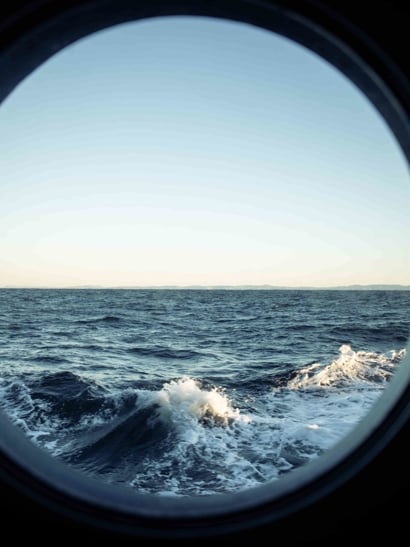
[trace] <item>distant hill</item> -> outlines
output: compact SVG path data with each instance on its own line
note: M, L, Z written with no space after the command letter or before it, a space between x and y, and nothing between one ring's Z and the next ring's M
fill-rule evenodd
M225 285L205 287L206 286L168 287L170 288L202 289L219 290L227 289L225 290L365 290L410 290L410 285L375 284L369 285L365 285L353 284L355 285L314 287L310 286L285 286L263 285L245 285L235 286Z
M177 285L129 286L112 286L106 287L94 285L71 286L51 287L26 287L10 286L0 287L0 289L68 289L72 290L77 289L88 290L119 289L128 290L214 290L338 290L336 291L351 290L367 291L374 290L390 291L399 290L410 290L410 285L388 284L378 284L364 285L358 284L335 286L325 286L321 287L307 286L279 286L266 284L264 285L191 285L181 286Z

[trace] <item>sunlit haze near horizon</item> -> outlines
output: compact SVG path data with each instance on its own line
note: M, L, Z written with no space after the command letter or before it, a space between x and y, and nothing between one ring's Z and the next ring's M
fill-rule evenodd
M410 184L406 162L388 127L372 105L348 79L314 53L281 36L244 24L204 18L164 17L116 26L80 40L53 57L22 82L0 107L0 287L220 285L336 286L354 284L410 284L410 255L407 250L410 232Z

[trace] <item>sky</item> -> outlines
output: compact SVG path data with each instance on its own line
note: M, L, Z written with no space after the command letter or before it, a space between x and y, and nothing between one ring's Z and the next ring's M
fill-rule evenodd
M333 286L351 284L410 284L410 256L408 246L410 231L410 183L407 163L388 127L368 100L344 75L311 51L279 35L246 24L198 17L162 17L119 25L84 38L55 55L24 80L0 107L0 287L227 285Z

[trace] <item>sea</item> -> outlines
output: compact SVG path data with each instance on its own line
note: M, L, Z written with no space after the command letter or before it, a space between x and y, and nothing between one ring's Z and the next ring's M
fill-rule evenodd
M272 481L320 456L344 437L362 420L382 393L405 356L410 332L410 291L388 290L68 289L0 289L0 408L35 444L72 467L101 481L124 485L139 492L168 496L186 496L236 492Z

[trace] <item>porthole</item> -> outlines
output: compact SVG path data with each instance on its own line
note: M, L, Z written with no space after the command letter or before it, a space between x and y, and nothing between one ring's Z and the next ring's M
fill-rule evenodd
M264 407L257 397L264 384L257 367L267 366L265 359L272 367L272 354L253 361L255 379L250 378L250 370L236 376L229 394L220 388L217 364L202 384L193 379L188 366L181 365L181 369L188 373L181 377L167 377L157 369L158 380L150 379L149 390L143 380L144 369L126 378L131 388L120 386L107 390L107 370L104 366L104 351L110 356L110 348L102 342L98 348L99 364L94 364L92 379L83 372L87 366L80 356L76 363L79 367L74 371L65 366L63 352L52 352L45 356L38 352L38 369L44 374L44 360L60 362L60 369L48 368L48 375L30 375L28 368L23 369L29 383L29 393L24 392L28 385L19 383L13 373L1 383L3 400L8 402L7 411L20 428L10 423L10 416L1 416L1 431L0 448L2 475L14 485L19 484L43 503L49 504L81 521L89 521L98 526L138 535L162 538L173 537L195 537L231 533L273 523L300 513L353 477L385 448L407 423L409 378L406 315L410 291L404 290L387 291L382 286L367 292L360 287L355 291L340 291L340 287L332 287L332 302L337 308L328 320L333 321L336 316L342 319L329 327L339 331L334 340L341 340L333 358L325 357L309 361L297 355L299 336L292 331L294 358L300 364L293 368L280 370L279 362L283 362L283 354L278 361L277 375L270 374L269 397L264 393ZM35 69L31 83L35 81L36 74L41 75L41 64L47 60L51 68L53 60L70 51L79 51L74 63L86 62L86 57L81 56L81 45L92 42L94 31L95 39L113 36L121 28L126 34L135 25L148 34L155 33L159 24L157 39L164 34L160 24L176 24L172 44L179 35L183 52L187 51L184 36L185 31L196 33L209 33L208 40L214 47L217 40L231 32L255 33L259 38L252 43L258 53L269 57L268 45L272 39L291 48L307 47L306 57L317 63L315 55L319 54L330 63L329 70L338 69L350 79L372 103L387 124L386 128L397 147L396 155L402 159L401 176L408 152L408 126L405 105L397 91L404 77L392 67L389 82L384 82L371 63L371 59L362 48L362 58L349 43L349 34L338 37L297 11L282 9L282 4L267 3L239 2L233 6L230 2L220 2L216 7L187 2L141 2L136 4L125 2L80 3L69 9L58 9L44 16L44 20L27 24L26 33L20 33L18 27L0 54L0 73L7 75L2 78L1 87L5 108L12 103L13 95L8 96L16 88L15 96L22 92L26 83L24 79ZM119 342L132 363L141 362L146 370L160 359L169 367L174 362L189 364L192 360L199 367L207 367L202 355L209 359L215 350L205 334L201 351L188 345L170 348L162 340L163 333L160 328L154 333L156 344L148 348L141 340L141 332L125 332L121 324L124 318L111 301L105 309L95 297L104 298L98 289L81 287L81 295L94 302L94 313L79 318L77 305L70 295L70 288L63 294L66 305L72 309L72 329L88 330L82 343L94 344L99 336L108 329L115 337L120 332ZM229 288L229 277L222 278L221 288L213 277L210 281L194 276L203 267L198 254L193 262L193 276L186 281L191 285L203 285L208 281L212 289L203 293L196 287L184 287L184 295L191 294L191 309L184 305L182 312L186 316L178 327L182 329L190 325L206 333L206 323L196 323L196 305L210 306L212 319L229 323L224 332L232 331L238 325L228 321L235 315L242 321L237 338L238 342L247 336L247 329L242 327L244 321L255 321L255 315L246 315L244 304L232 301L239 293ZM281 284L282 291L272 291L272 287L261 287L267 280L261 275L259 288L263 292L252 292L252 297L260 296L259 310L269 307L270 319L273 313L276 321L288 321L289 313L283 313L283 308L289 305L290 296L296 310L314 307L312 286L304 287L301 279L297 277L297 264L292 262L295 276L291 284L298 287L296 293ZM92 428L93 441L81 444L80 434L87 436L91 430L72 428L67 447L75 439L80 449L71 457L69 466L60 456L64 451L63 443L44 420L48 416L47 409L60 412L61 425L70 430L70 424L83 419L82 426L90 425L93 415L96 420ZM16 287L1 293L3 306L10 306L10 296L19 308L19 314L28 326L27 310L36 309L42 314L41 302L52 297L43 287L32 292ZM183 87L195 88L197 94L202 93L204 101L190 104L182 101L178 107L190 108L192 139L198 136L194 111L200 104L207 110L206 93L215 93L215 89L207 89L206 85L216 68L212 63L201 65L206 73L202 79L183 82L184 66L180 67L179 93ZM168 296L160 302L153 292L139 293L145 304L148 300L151 308L144 319L153 330L155 315L163 322L165 316L160 314L160 308L169 307L176 316L181 305L171 287L162 288L161 297ZM228 89L233 98L218 96L226 113L230 111L231 120L238 119L241 102L231 85L234 77L234 61L239 57L231 40L231 75L226 67L224 89ZM336 416L341 434L337 439L325 418L316 412L318 400L324 409L327 403L333 412L350 405L346 413ZM115 445L114 453L133 467L133 476L112 473L112 466L116 466L113 459L104 460L107 442ZM380 340L383 325L371 315L384 304L386 315L390 314L386 329L391 329L387 335L398 343L388 350ZM366 333L357 333L353 339L364 340L365 348L351 346L352 331L351 318L345 311L354 308L362 315L361 324ZM168 456L159 460L158 467L148 466L146 457L153 446L153 439L161 440L160 448ZM175 62L172 66L173 71L177 71L180 58L165 41L157 47L168 63ZM215 138L213 154L221 145L226 146L223 136L223 127L211 123L209 127L201 126L201 131L210 131ZM104 152L95 156L95 162L102 166L100 175L103 179L114 165L109 163L109 147ZM258 221L263 223L263 203L273 205L266 194L262 201L248 202L246 211L259 211ZM259 128L267 112L261 109L262 99L254 95L252 100L254 119L259 119ZM134 471L138 463L131 457L132 449L126 443L130 440L142 447L138 457L144 462L139 472ZM24 418L31 410L23 406L32 404L34 392L36 397L36 429L30 429L30 422ZM223 353L223 339L216 360L220 368L227 368L232 360L240 361L238 355L231 356L231 361ZM178 139L178 117L166 120L173 129L169 133L162 127L167 143L173 136ZM153 61L147 50L142 63L135 69L149 76ZM306 331L316 326L296 319L292 329L305 329L304 340L305 345L312 339ZM172 435L179 435L180 443L173 453L164 443ZM122 312L130 305L123 285L118 291ZM106 212L112 204L112 193L102 193L103 203L98 203ZM263 69L266 65L253 65L249 54L248 66L258 70L262 81L270 76ZM221 232L217 211L214 218L216 238L211 241L214 249ZM68 333L65 327L57 332L54 325L50 337L61 336L67 344ZM165 89L158 79L158 93L162 93L161 99L172 97L173 90ZM232 145L230 162L234 161L239 142L231 132ZM151 92L140 90L140 95L136 94L136 101L145 100L147 109ZM68 79L61 88L55 87L56 105L65 87L69 88L72 84ZM232 188L228 198L239 203L241 188ZM203 142L196 148L192 141L192 154L209 153ZM230 245L221 241L220 264L234 260L233 255L227 260L222 250ZM235 88L238 94L242 92L242 99L249 102L250 90L246 88L244 79L244 89ZM8 328L16 330L13 335L18 347L19 341L18 330L22 325L8 323ZM231 214L231 222L239 231L242 215ZM172 158L165 158L167 144L163 143L163 160L168 170L172 167ZM250 277L238 277L242 288L256 279L247 272ZM216 181L210 188L223 198L223 186ZM321 291L321 311L329 308L325 296L330 291ZM170 111L177 106L175 102L169 103L161 114L163 121ZM230 457L227 467L221 468L218 459L221 454ZM198 41L198 50L188 52L194 65L195 56L200 56L202 44ZM140 144L144 151L140 157L141 163L150 150L141 137ZM66 193L55 198L68 201L73 188L65 186ZM216 296L221 316L215 315L214 303L205 300ZM114 115L110 121L111 131L126 130L125 125L117 129ZM244 182L250 165L242 162L241 177ZM182 468L181 476L176 477L169 471L172 466ZM176 257L168 256L169 265L178 272ZM250 436L248 424L259 424L258 432ZM403 202L397 205L403 220L407 207ZM299 406L301 393L305 401L311 398L311 406ZM325 190L325 181L313 189L318 195ZM171 202L168 198L159 208L163 215ZM55 311L61 312L61 302L58 298L52 305ZM286 124L278 109L275 113L277 123ZM353 204L347 200L347 194L342 194L342 202L345 208ZM319 357L329 351L321 346L315 349ZM369 205L365 204L357 208L357 219ZM286 442L285 428L293 434L292 442ZM207 25L213 25L215 29L212 43ZM83 106L85 110L92 105L91 93ZM239 385L252 384L246 392L240 393ZM182 185L176 197L180 201L185 197ZM146 218L144 225L146 234L153 227ZM37 356L27 352L31 368ZM213 166L222 170L226 167L222 159ZM123 257L119 254L112 262L112 270ZM196 442L206 431L207 441L201 444ZM302 206L294 199L295 206L303 218ZM152 267L144 281L154 276L156 269ZM210 225L194 225L208 233ZM267 333L267 322L261 324L260 332ZM357 413L372 408L357 421ZM35 336L35 325L30 323L32 341ZM255 138L248 118L247 132ZM54 106L48 102L44 107L44 114ZM56 64L55 82L60 84L58 69ZM81 187L87 184L83 181L75 191L81 196ZM111 235L107 230L102 240L109 241ZM392 228L407 227L404 220ZM226 426L234 430L234 434L226 435ZM233 270L242 267L242 263L233 263ZM199 194L193 197L203 201L207 197ZM374 339L374 350L370 348L369 337ZM242 59L247 54L245 49L238 52ZM310 151L305 150L304 161L308 160ZM320 164L329 173L331 165ZM153 180L151 184L159 190L158 181ZM85 99L87 91L84 87L80 93ZM307 413L303 421L297 412ZM239 247L239 243L230 236L229 240ZM168 328L175 331L178 326L174 323ZM342 261L335 266L341 268L347 263ZM326 218L326 210L316 213ZM356 391L352 393L350 381L354 383ZM42 270L41 264L37 264L38 276ZM79 351L71 344L69 352ZM301 228L296 235L303 240ZM219 46L213 50L215 55L221 50ZM84 213L90 214L89 202ZM22 434L21 428L25 428L29 435ZM166 423L172 423L172 428L166 429ZM386 196L390 193L385 189L381 194ZM80 214L78 218L78 227L82 223ZM405 269L406 263L403 257L401 264ZM309 408L314 408L315 412L309 415ZM156 41L151 41L149 47L153 48ZM92 67L87 65L92 79ZM37 228L33 219L33 234ZM232 343L226 346L232 353ZM161 218L155 217L157 227ZM234 450L229 451L231 444L235 444ZM311 322L313 315L305 315ZM283 95L290 91L282 88ZM60 235L64 239L64 226ZM153 153L150 162L156 161ZM220 60L214 56L215 65ZM177 115L182 119L182 109ZM239 410L239 400L244 406ZM71 144L67 139L67 151ZM148 248L145 260L150 256ZM169 284L177 281L175 276ZM134 297L132 307L137 305ZM215 334L207 332L212 339ZM225 300L229 292L230 301ZM259 345L256 350L265 349ZM326 391L329 385L334 389ZM62 239L56 238L57 245ZM324 437L318 436L322 430ZM136 117L132 122L139 123ZM244 214L244 208L238 210ZM114 283L110 277L109 284Z

